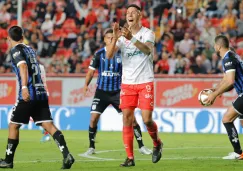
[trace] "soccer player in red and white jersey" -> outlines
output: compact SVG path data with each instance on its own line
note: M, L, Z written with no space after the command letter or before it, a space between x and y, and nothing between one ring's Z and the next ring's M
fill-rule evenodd
M137 107L141 109L143 121L144 122L151 137L154 145L152 159L152 163L157 163L160 159L162 155L162 150L163 144L158 136L158 129L156 123L152 119L152 113L154 106L154 91L153 54L153 50L155 38L153 31L142 26L140 21L142 16L141 13L141 9L136 5L132 4L127 7L126 20L128 26L123 26L120 31L119 24L115 23L114 22L113 31L114 36L111 43L107 48L107 57L111 59L120 47L122 55L122 63L123 67L122 74L122 80L120 100L120 107L123 113L123 140L127 155L127 159L119 166L126 167L135 166L133 147L133 129L132 125L134 118L134 109Z

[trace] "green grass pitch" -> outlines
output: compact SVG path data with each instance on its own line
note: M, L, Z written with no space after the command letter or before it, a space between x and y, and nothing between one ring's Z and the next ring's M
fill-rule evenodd
M229 160L222 160L221 157L228 154L232 149L229 141L227 135L209 134L178 134L160 133L160 136L164 142L163 158L156 164L151 163L151 156L140 155L137 150L137 144L134 140L136 166L131 168L120 168L119 164L125 160L125 153L122 142L122 132L98 132L97 137L96 149L97 153L88 158L79 156L77 155L86 151L88 147L88 131L64 131L64 133L68 146L76 161L71 170L78 171L122 171L126 170L141 171L222 171L232 171L237 170L242 171L243 167L243 161ZM54 141L43 143L39 141L42 135L40 131L26 131L21 130L20 137L20 142L15 155L15 165L13 170L20 171L53 171L60 170L62 158L62 156ZM4 158L7 139L8 130L0 130L0 156ZM152 142L147 133L143 133L143 138L146 146L152 148ZM240 137L242 142L243 141L242 137Z

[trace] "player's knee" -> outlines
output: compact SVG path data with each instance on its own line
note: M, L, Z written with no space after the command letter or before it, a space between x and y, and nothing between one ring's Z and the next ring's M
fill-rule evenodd
M226 123L233 122L231 118L232 117L227 116L229 115L224 115L222 119L222 123Z
M9 123L9 129L12 130L16 130L20 128L21 126L22 125L11 123Z
M52 122L43 122L41 125L45 130L49 132L50 130L51 129L55 129L53 128L57 129L56 128Z
M123 115L123 122L126 124L132 125L133 123L133 116L131 115Z
M143 120L144 124L147 126L151 126L153 123L153 121L149 119L147 120Z

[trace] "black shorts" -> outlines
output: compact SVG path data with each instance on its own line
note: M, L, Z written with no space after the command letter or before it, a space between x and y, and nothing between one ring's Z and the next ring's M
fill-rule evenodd
M52 122L53 118L52 120L50 109L49 106L47 99L46 101L32 101L26 102L22 100L20 100L14 107L11 116L10 122L17 124L28 124L31 116L36 125L41 125L41 123L46 122Z
M91 107L91 113L95 113L102 114L107 107L111 104L117 111L119 113L121 113L122 112L120 108L119 109L120 101L120 91L105 91L97 89L95 93L95 94Z
M237 98L232 104L235 110L239 115L239 119L242 120L243 118L243 94L240 94Z

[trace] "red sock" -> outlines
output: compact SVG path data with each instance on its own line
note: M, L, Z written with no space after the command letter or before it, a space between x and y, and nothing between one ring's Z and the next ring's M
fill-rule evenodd
M147 126L148 133L149 133L153 141L154 146L156 147L160 145L161 143L161 141L159 137L158 136L158 131L157 124L153 121L152 125L149 127Z
M46 131L45 130L44 135L50 134Z
M132 159L134 158L133 147L133 137L134 133L133 128L132 126L124 126L123 129L123 140L127 155L128 158Z

